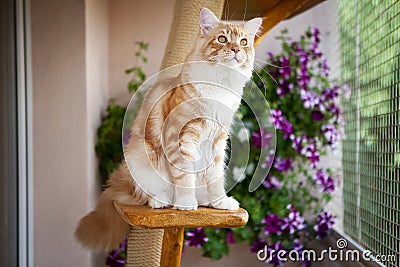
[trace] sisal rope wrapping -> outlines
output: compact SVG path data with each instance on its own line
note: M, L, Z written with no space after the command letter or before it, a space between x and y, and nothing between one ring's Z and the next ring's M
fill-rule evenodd
M201 7L206 7L212 11L217 17L221 18L225 0L177 0L175 4L173 21L171 26L167 45L160 70L170 67L174 65L184 63L187 56L193 47L193 43L199 32L199 15ZM160 266L162 242L164 229L147 229L131 226L128 238L127 261L127 267L156 267ZM176 68L168 75L177 75L180 70Z
M156 267L160 266L161 251L163 235L164 229L147 229L139 227L131 226L130 231L128 236L128 240L127 267Z
M164 55L161 67L161 70L177 64L185 63L184 62L187 56L193 47L193 43L199 32L199 18L200 10L203 6L209 9L218 17L221 18L225 0L177 0L175 4L174 16L170 30L167 46ZM176 69L176 73L177 75L180 69Z

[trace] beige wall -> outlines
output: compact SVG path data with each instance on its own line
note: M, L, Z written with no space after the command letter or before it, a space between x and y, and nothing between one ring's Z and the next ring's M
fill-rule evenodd
M140 41L148 42L150 46L147 54L149 62L143 66L143 68L148 77L159 70L166 45L173 14L174 0L149 0L145 1L139 0L111 0L109 4L109 69L110 97L117 98L119 103L126 103L130 100L127 91L127 87L129 76L125 74L125 70L137 63L134 59L134 53L136 50L135 42Z
M84 266L89 260L90 254L77 246L73 238L73 230L79 216L85 212L89 198L88 189L87 141L86 124L87 118L85 54L85 34L84 1L31 0L32 59L33 91L33 125L34 193L34 266Z
M97 166L94 149L96 131L101 119L101 112L104 108L108 97L108 18L107 14L108 4L107 0L75 0L71 1L51 0L31 0L32 69L33 81L33 109L34 207L34 266L46 267L61 266L90 266L91 254L77 244L73 236L74 229L80 217L93 207L99 186L96 179Z

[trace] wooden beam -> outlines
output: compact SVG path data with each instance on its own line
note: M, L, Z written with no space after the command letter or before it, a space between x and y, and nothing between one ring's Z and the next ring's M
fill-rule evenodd
M306 4L310 0L282 0L276 4L276 5L261 16L263 19L262 27L261 31L262 31L261 35L256 37L255 42L255 46L257 46L271 29L283 20L289 17Z
M174 227L172 228L165 228L164 231L161 258L161 262L160 267L179 267L180 265L182 251L184 239L184 228L178 228Z

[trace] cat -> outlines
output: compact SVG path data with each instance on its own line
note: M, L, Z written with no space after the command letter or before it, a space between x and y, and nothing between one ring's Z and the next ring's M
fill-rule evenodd
M113 201L130 205L143 205L147 203L152 208L170 207L182 210L195 210L200 206L209 206L216 209L239 210L239 203L233 198L227 196L224 187L225 152L230 128L235 113L239 106L245 83L251 78L254 62L254 39L262 23L262 18L255 18L242 24L233 24L221 21L207 8L202 8L200 12L200 30L198 38L179 75L175 77L161 79L147 92L131 130L131 137L125 148L125 158L108 180L107 188L102 192L95 210L81 219L75 233L76 237L84 246L95 249L109 250L117 247L126 236L129 226L117 213L113 205Z

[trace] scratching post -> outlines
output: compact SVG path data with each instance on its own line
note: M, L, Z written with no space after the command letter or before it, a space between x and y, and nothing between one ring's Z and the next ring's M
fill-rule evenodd
M131 226L128 237L128 241L127 266L149 267L154 266L160 266L160 261L162 245L163 233L163 229L148 229L140 227L135 226Z

